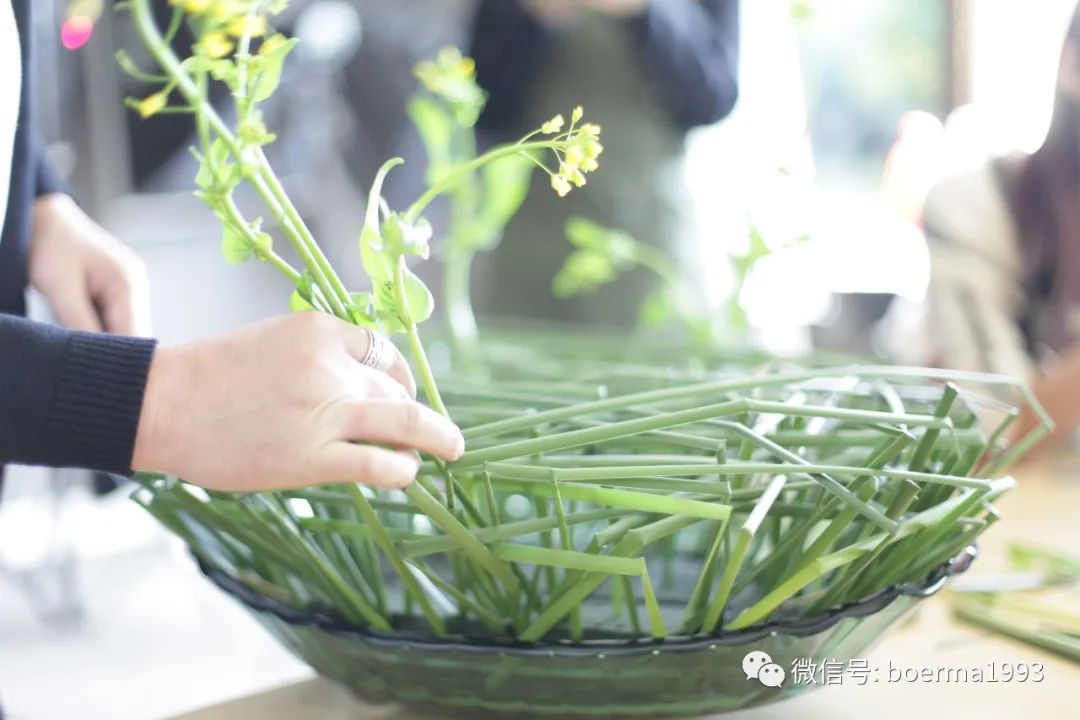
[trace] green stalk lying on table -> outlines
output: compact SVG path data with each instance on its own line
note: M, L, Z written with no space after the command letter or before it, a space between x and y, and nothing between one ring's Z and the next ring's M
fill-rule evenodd
M208 493L163 475L141 475L135 498L207 563L257 590L299 608L320 609L355 625L384 631L421 625L432 634L463 633L535 641L555 636L588 637L619 632L645 637L743 628L783 616L803 616L861 598L896 583L920 580L961 551L997 517L990 504L1010 483L993 481L1036 437L1010 448L1000 440L1014 408L935 384L948 379L1009 390L1038 409L1030 395L1005 379L894 368L825 368L799 372L741 370L691 383L677 365L666 367L623 366L595 358L613 377L651 389L605 397L605 387L575 377L567 362L550 375L508 379L506 369L492 363L492 381L480 386L457 380L438 386L417 328L433 311L433 297L405 263L408 256L427 256L431 229L422 216L428 205L482 168L503 158L524 157L545 167L558 194L566 194L597 166L599 127L582 123L582 110L574 109L566 132L560 115L523 140L440 170L427 191L404 212L393 212L381 196L382 182L399 160L386 162L373 183L360 238L360 258L373 284L369 294L346 290L269 165L262 148L273 140L257 109L275 90L292 42L276 34L259 41L282 2L178 0L171 25L164 35L154 23L149 0L130 0L129 7L136 29L160 69L162 90L133 104L144 116L166 111L192 113L198 131L199 193L223 222L225 259L265 261L294 282L293 308L330 313L344 321L405 335L428 403L463 426L470 449L457 463L427 462L405 494L374 491L354 485L246 495ZM240 184L249 185L302 264L298 270L274 250L270 233L243 215L232 196ZM233 96L237 121L230 127L206 101L209 82L225 82ZM182 22L189 22L197 39L192 57L180 60L168 44ZM1006 411L995 432L981 433L976 408ZM122 56L121 65L144 78L155 78ZM594 599L609 593L612 606L598 613ZM543 166L543 156L556 158L556 171Z
M1076 662L1080 662L1080 614L1077 610L1080 581L1080 559L1061 552L1016 545L1010 547L1010 559L1017 569L1039 571L1043 577L1041 586L1027 590L1012 590L952 593L952 611L958 619L986 630L1004 635L1049 651Z

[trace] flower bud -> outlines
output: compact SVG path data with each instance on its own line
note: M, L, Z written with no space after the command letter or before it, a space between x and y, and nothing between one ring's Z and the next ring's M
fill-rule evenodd
M543 134L550 135L561 131L565 123L563 115L559 114L554 117L550 120L544 123L541 127L541 131Z
M136 105L136 109L142 119L148 118L156 114L166 107L168 100L169 90L162 90L147 97L139 101Z

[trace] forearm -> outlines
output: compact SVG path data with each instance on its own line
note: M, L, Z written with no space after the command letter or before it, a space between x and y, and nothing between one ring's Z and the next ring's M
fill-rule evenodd
M1059 445L1074 433L1080 425L1080 348L1073 348L1064 354L1042 374L1031 381L1032 390L1055 424L1054 429L1045 437L1040 446L1044 449L1050 449ZM1034 413L1025 409L1022 413L1014 431L1014 438L1018 440L1037 427L1039 422Z
M0 464L17 463L63 467L82 467L126 474L130 465L148 371L156 343L151 340L73 332L13 317L0 315Z
M739 18L738 0L652 0L643 14L631 21L631 28L640 43L645 65L657 91L675 119L687 128L719 121L731 111L737 98L738 90Z

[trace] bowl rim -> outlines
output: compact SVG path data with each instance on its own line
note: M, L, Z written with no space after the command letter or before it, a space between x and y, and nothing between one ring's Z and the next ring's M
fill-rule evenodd
M978 545L972 542L953 558L937 568L920 581L899 584L885 588L863 599L835 607L813 617L776 620L733 631L723 630L710 634L671 635L663 639L643 638L599 638L580 641L562 640L530 643L492 638L472 638L450 635L441 638L403 631L386 632L351 624L319 611L297 609L277 599L263 595L197 556L195 558L202 573L221 589L251 610L269 614L289 625L311 626L328 633L373 645L402 647L424 651L479 653L495 652L517 655L595 655L601 653L637 654L662 652L696 652L721 646L739 646L753 643L770 636L783 635L804 637L821 633L845 619L866 617L877 613L903 597L919 600L935 595L951 577L966 572L978 554Z

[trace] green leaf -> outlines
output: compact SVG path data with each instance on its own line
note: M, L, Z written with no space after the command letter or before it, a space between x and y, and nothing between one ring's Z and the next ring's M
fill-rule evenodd
M251 238L252 248L257 254L261 253L265 254L271 252L273 245L273 239L268 233L258 230L258 223L254 223L252 229L253 233L253 237Z
M374 300L375 314L387 333L405 332L408 325L423 322L430 317L434 309L434 302L431 292L421 280L406 267L403 277L406 307L400 308L397 304L392 280L377 285Z
M196 186L205 191L211 190L214 186L216 181L216 177L209 165L207 163L200 161L200 166L195 179Z
M591 249L583 249L570 254L553 280L552 291L558 298L568 298L576 295L595 292L598 288L614 280L617 274L616 269L610 257L602 252Z
M368 202L365 215L365 226L377 230L379 226L378 219L382 189L388 174L393 168L404 163L403 158L395 157L384 162L377 172L369 192Z
M407 104L408 113L425 147L428 157L427 179L429 183L434 183L445 169L453 164L452 155L453 136L455 128L454 119L441 105L431 98L421 95L415 95Z
M492 247L497 243L502 231L520 208L528 193L533 164L527 157L511 156L499 160L485 166L482 171L483 201L478 220L476 246L483 249Z
M423 61L416 66L414 73L427 90L447 103L453 112L456 123L462 127L469 128L475 124L487 98L486 93L477 85L475 77L474 64L470 59L464 58L456 48L450 47L442 49L435 61Z
M413 323L420 323L426 321L432 314L434 307L434 300L430 291L420 278L415 275L407 266L404 270L404 281L408 318Z
M351 301L347 309L354 324L363 327L377 327L377 321L374 306L375 303L373 294L368 292L361 292L350 294Z
M639 320L644 326L654 328L663 326L671 317L675 309L675 305L669 293L661 289L649 294L643 302L639 309Z
M221 138L217 138L211 144L208 152L207 157L211 164L215 166L219 166L227 163L230 159L231 154L228 146Z
M315 310L313 299L313 281L309 271L305 269L296 281L296 287L290 297L289 306L291 312L307 312Z
M749 245L746 251L740 255L731 255L732 264L736 274L738 283L740 287L756 264L761 260L771 254L772 250L755 224L750 223L749 230Z
M406 327L402 321L396 304L392 279L375 285L375 298L374 305L376 317L387 334L391 334L405 331Z
M565 234L570 243L579 248L590 250L604 254L613 259L633 261L637 258L636 248L640 244L624 231L608 228L581 217L572 217L567 222L565 228Z
M285 59L298 42L295 38L286 40L272 51L261 58L261 66L254 83L252 93L255 102L260 102L269 98L275 91L279 84Z
M263 120L260 112L256 111L239 124L237 128L237 137L242 144L261 146L269 144L276 139L276 134L268 131Z
M381 237L388 254L393 257L404 255L415 255L426 259L430 254L430 239L433 233L431 225L426 219L421 217L412 223L407 222L403 216L396 212L390 214L384 221L381 228Z
M295 313L306 312L310 312L315 310L314 306L300 294L299 290L294 290L290 296L289 303L289 307L290 311Z
M383 164L378 171L370 189L365 215L365 222L360 235L360 244L362 264L366 272L371 278L376 289L377 306L381 301L385 291L380 287L392 282L395 259L386 252L386 246L380 233L379 210L382 198L381 191L386 177L390 170L404 162L401 158L392 158Z
M216 80L224 83L231 89L235 91L237 83L238 75L235 63L232 60L225 58L219 59L207 59L206 67L211 77Z
M195 154L201 163L195 181L198 187L204 191L214 194L225 194L239 183L241 179L240 167L233 161L229 147L219 138L213 141L205 157Z
M365 225L361 232L360 243L362 264L366 272L376 285L391 282L393 274L393 266L391 258L385 253L381 235L377 230Z
M249 243L244 233L231 224L226 224L223 229L221 248L225 261L231 264L239 264L254 256L254 249Z

